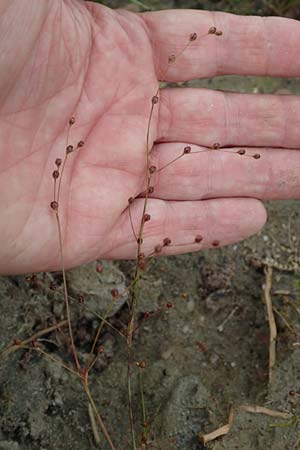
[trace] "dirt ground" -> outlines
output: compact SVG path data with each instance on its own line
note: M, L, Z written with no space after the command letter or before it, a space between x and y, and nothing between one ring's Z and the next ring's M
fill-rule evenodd
M146 369L133 368L134 407L139 437L143 420L139 375L141 371L147 422L149 426L149 450L200 450L206 448L217 450L300 450L300 278L299 239L300 220L299 201L268 202L268 223L260 234L233 246L170 258L160 258L151 263L143 278L139 306L139 327L135 337L135 359L146 363ZM79 382L61 366L32 350L19 350L0 360L0 450L82 450L109 449L100 433L100 444L96 444L85 396ZM31 276L0 277L0 351L19 338L24 339L64 318L63 299L59 291L62 281L59 273ZM115 331L105 325L100 341L103 350L91 374L90 387L96 403L118 450L131 450L128 416L126 375L127 357L125 340ZM121 293L132 274L133 262L103 262L103 273L97 273L96 262L70 272L68 278L72 296L84 295L87 305L73 304L72 311L76 342L82 360L87 360L90 346L99 321L92 311L106 311L109 300L109 291L116 285ZM214 80L195 81L186 85L233 90L241 92L300 93L300 81L249 77L220 77ZM276 363L271 384L268 380L269 332L263 296L266 280L264 269L267 263L273 266L271 295L277 327ZM44 335L40 342L49 354L66 362L71 360L64 347L64 333L56 331ZM230 434L204 446L199 439L199 433L206 434L227 423L231 406L236 411ZM293 413L291 420L238 410L241 405L259 405L277 411ZM118 330L125 329L126 296L110 312L110 323ZM209 2L223 10L230 9L232 2ZM299 7L292 7L284 14L297 16ZM235 2L245 8L261 2ZM204 1L190 6L203 6Z

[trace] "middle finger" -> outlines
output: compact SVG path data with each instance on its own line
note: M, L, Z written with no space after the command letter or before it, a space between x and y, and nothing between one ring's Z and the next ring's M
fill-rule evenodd
M300 148L300 129L299 125L300 107L300 97L289 95L269 95L243 94L203 89L181 88L173 88L161 90L159 118L158 141L163 142L185 142L208 147L212 147L214 143L218 143L222 146L241 146L295 148Z

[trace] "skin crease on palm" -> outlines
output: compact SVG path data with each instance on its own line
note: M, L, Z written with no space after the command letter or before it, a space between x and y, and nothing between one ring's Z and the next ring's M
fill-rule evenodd
M184 10L137 14L119 10L111 10L98 4L73 0L0 0L0 7L0 143L0 241L1 247L0 274L9 274L61 269L56 218L50 206L53 195L53 172L55 159L64 157L69 117L76 116L76 122L70 132L70 144L85 140L85 146L69 156L63 179L60 209L66 267L76 266L97 258L133 258L136 254L136 245L129 222L128 198L137 196L143 189L146 170L146 132L152 97L156 92L159 79L174 82L226 74L300 77L300 24L293 20L277 18L241 17L227 14ZM185 156L153 177L154 191L147 206L152 219L145 225L143 251L147 254L166 237L186 246L166 248L163 254L175 254L207 247L216 239L223 245L240 240L258 231L267 219L261 200L300 198L300 126L300 99L293 96L249 95L199 89L163 89L151 123L151 162L159 168L180 154L187 144L197 151L210 147L216 142L231 149L246 148L248 154L261 153L260 160L225 152L212 151ZM199 36L166 72L168 57L182 49L194 31ZM138 198L131 206L133 221L138 229L144 199ZM207 35L211 25L224 32L222 36ZM201 246L190 244L198 233L205 237Z

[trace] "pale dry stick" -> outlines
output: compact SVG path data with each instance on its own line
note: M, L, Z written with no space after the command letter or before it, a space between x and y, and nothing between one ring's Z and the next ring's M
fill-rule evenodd
M261 414L266 415L270 417L283 419L286 420L290 419L294 417L292 413L287 412L283 412L271 409L266 407L255 405L243 405L238 408L242 411L244 411L250 413Z
M210 433L205 434L199 433L198 437L200 442L205 445L210 442L218 438L226 435L230 432L233 425L234 418L239 411L244 411L249 413L260 414L275 418L279 418L284 420L288 420L293 419L294 415L290 413L273 410L269 408L256 405L252 406L253 405L242 405L237 408L235 413L232 406L229 413L228 423L226 425L222 426Z
M220 427L212 432L207 434L199 433L198 437L200 442L205 445L209 442L214 440L220 437L227 435L230 431L231 430L234 418L234 411L233 407L231 407L229 412L228 423L225 425Z
M225 328L226 322L227 324L234 315L239 308L239 306L235 306L229 314L219 326L217 326L217 331L221 333L224 331L224 326Z
M272 382L273 376L273 371L276 361L276 346L277 330L272 304L271 293L270 295L272 284L272 275L273 269L269 266L265 266L264 272L265 272L264 300L266 305L267 315L269 326L269 382Z

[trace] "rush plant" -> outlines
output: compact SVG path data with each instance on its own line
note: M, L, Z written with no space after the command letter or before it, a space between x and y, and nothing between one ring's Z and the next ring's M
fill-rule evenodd
M119 330L110 323L109 318L110 311L114 301L121 295L116 287L111 290L111 305L104 315L97 314L99 325L90 348L87 361L81 361L75 341L73 329L75 319L71 310L73 302L78 302L88 309L88 304L84 298L74 299L69 295L65 267L65 244L63 238L62 219L62 190L69 188L64 184L64 172L69 160L75 152L83 152L86 144L81 139L76 145L70 144L71 131L76 121L75 117L70 118L67 125L66 142L64 154L55 160L52 175L51 199L49 205L53 213L53 218L56 222L61 264L63 295L65 306L65 320L39 332L25 340L16 339L13 344L2 352L3 357L18 349L27 349L31 351L35 351L61 366L74 378L80 382L88 402L92 426L96 440L98 425L105 438L110 450L118 450L118 443L114 442L113 430L108 431L91 392L89 381L90 374L97 360L103 351L103 347L98 343L104 326L108 326L112 331L117 333L123 341L127 356L127 377L128 411L132 450L146 450L151 448L148 438L150 425L147 417L144 397L143 376L147 364L143 361L136 361L134 354L134 343L139 324L137 313L140 291L140 284L148 264L155 258L164 254L166 248L175 247L188 244L180 242L173 242L172 236L165 236L161 242L157 242L149 253L144 250L145 232L151 221L151 214L149 208L149 199L155 196L156 182L158 174L183 158L197 157L197 153L210 152L221 152L232 153L233 158L247 157L257 160L261 157L259 153L249 154L243 148L236 150L222 148L218 142L212 143L211 147L199 150L191 145L184 146L175 158L161 166L156 166L152 160L152 151L151 130L155 109L159 105L161 88L159 87L148 100L149 106L149 114L147 127L145 131L144 167L145 171L143 184L138 195L133 196L128 199L128 216L136 246L136 254L133 278L127 287L127 323L124 329ZM66 341L70 357L66 361L62 361L46 351L41 340L42 336L67 327ZM197 39L202 39L205 46L205 39L209 38L222 39L223 32L213 25L200 36L194 31L188 36L180 51L176 54L169 55L162 79L167 79L167 74L177 62L188 47L192 46ZM137 417L134 409L132 376L135 369L138 369L142 417ZM199 230L190 244L200 249L206 240L205 230ZM139 220L134 219L132 213L133 206L137 199L142 199L142 206ZM208 243L213 247L217 247L223 243L217 237ZM149 311L144 314L144 321L160 311ZM142 430L137 430L136 423L142 423ZM164 309L171 309L172 303L168 302Z

